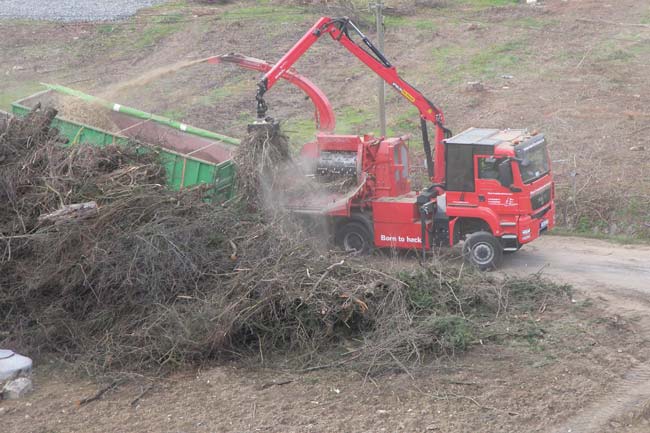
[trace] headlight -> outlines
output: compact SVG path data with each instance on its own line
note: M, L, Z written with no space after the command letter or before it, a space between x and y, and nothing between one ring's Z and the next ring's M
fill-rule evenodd
M521 234L523 235L521 236L529 236L531 233L531 229L530 228L522 230Z

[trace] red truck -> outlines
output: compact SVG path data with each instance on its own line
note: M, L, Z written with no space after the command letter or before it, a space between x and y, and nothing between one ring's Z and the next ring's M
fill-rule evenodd
M455 136L445 127L443 112L400 76L394 67L349 18L322 17L275 65L236 55L217 57L214 62L227 61L265 72L258 84L256 126L272 125L274 121L266 115L268 107L263 96L281 78L288 79L306 92L315 104L319 130L315 141L304 145L300 155L310 162L317 178L356 177L356 187L346 194L333 194L293 206L296 212L320 215L326 218L338 244L347 251L363 253L375 248L416 249L424 252L437 246L463 243L463 254L470 263L483 270L498 267L504 252L514 252L554 226L554 186L545 136L520 129L471 128ZM423 146L431 185L421 192L411 191L409 176L408 136L393 138L333 134L334 115L328 100L310 81L298 75L290 67L325 33L341 44L419 110ZM433 128L431 144L429 127Z

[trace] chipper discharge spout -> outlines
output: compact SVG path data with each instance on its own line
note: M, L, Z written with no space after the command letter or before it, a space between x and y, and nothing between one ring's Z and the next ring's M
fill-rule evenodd
M312 102L315 108L314 115L317 131L328 133L333 131L335 127L335 115L331 105L326 95L310 80L290 68L283 71L279 77L289 82L300 89ZM263 60L235 53L214 56L207 59L208 64L219 64L228 63L246 69L267 73L273 69L274 65ZM257 103L257 120L251 124L249 130L257 128L265 128L274 123L266 115L267 105L263 98L265 91L262 87L258 86Z

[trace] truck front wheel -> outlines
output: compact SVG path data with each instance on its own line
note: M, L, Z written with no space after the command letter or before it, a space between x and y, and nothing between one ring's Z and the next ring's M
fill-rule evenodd
M470 234L467 238L463 246L463 255L466 261L483 271L497 268L501 264L503 253L503 249L499 240L489 233L484 231L480 231Z
M369 231L362 223L356 222L349 222L339 228L336 237L336 243L347 252L359 255L368 254L372 248L372 239Z

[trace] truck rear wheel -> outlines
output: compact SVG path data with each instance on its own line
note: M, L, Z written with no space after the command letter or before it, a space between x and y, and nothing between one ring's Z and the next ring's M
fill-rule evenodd
M463 255L466 261L483 271L497 268L501 263L503 255L503 249L499 240L489 233L484 231L480 231L470 234L467 238L463 246Z
M358 255L368 254L372 248L372 239L369 231L362 223L356 222L349 222L340 227L336 236L336 242L344 251Z

